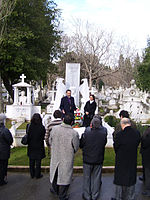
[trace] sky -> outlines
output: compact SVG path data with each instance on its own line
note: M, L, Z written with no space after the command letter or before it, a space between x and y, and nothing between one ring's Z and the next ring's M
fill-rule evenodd
M63 28L66 33L71 33L71 21L76 18L87 21L92 24L96 24L96 26L100 26L107 30L111 31L115 33L117 37L123 37L134 43L137 49L141 51L147 46L147 39L150 35L150 27L149 23L150 17L150 0L55 0L55 1L62 13L61 16L63 19Z

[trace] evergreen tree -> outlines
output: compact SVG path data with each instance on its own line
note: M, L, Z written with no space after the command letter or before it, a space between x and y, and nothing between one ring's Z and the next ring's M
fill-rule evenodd
M150 37L147 42L147 47L146 47L144 52L143 55L143 60L141 64L139 64L138 69L137 80L136 78L137 85L139 88L146 91L150 91Z
M9 17L7 17L7 24L5 32L2 38L2 42L0 48L0 70L3 82L6 88L13 98L12 85L18 81L19 76L23 73L27 76L27 80L46 80L47 72L51 70L55 66L52 62L58 55L60 48L60 39L61 33L58 28L60 13L56 5L53 1L43 0L17 0L16 5L13 11Z

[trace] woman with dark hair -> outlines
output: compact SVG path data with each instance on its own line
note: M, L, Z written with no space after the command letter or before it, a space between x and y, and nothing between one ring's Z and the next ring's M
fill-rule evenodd
M30 173L31 177L32 178L37 177L35 178L40 178L44 175L41 174L41 161L45 156L44 140L45 134L45 128L42 124L42 119L40 115L41 114L36 113L32 116L31 123L27 125L26 130L26 131L28 135L28 149L27 154L29 158Z
M84 114L85 112L84 117L83 126L87 127L90 126L90 123L93 118L94 114L95 116L96 105L97 107L95 100L95 96L94 95L90 95L90 100L86 102L86 104L84 108Z

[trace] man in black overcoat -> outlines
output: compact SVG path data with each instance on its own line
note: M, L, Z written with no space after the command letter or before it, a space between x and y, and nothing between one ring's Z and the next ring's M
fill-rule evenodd
M137 149L141 139L140 134L137 130L132 128L131 126L131 122L129 118L122 118L121 121L121 125L122 131L118 132L114 140L114 148L116 156L115 157L115 165L114 182L116 191L115 192L115 198L112 198L112 200L121 200L119 199L128 200L134 200L135 192L136 177L137 161Z
M145 181L145 190L142 194L145 196L146 196L150 197L150 127L148 127L145 131L142 136L141 145L142 162L142 163L144 167Z
M74 101L74 97L71 96L71 90L68 89L66 92L66 96L61 99L61 101L60 108L63 114L63 119L65 115L71 113L74 117L74 112L76 109L75 102Z

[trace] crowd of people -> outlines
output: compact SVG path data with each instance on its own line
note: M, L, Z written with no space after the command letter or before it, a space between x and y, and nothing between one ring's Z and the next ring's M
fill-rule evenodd
M96 104L94 95L90 95L90 99L86 104L84 110L85 112L83 126L85 126L85 130L80 139L77 132L72 127L74 120L74 112L76 109L74 99L71 95L71 90L66 90L66 96L61 99L60 110L56 110L53 115L54 119L48 123L46 127L43 126L40 114L36 113L32 116L31 123L27 125L26 131L28 136L27 154L29 158L29 166L31 178L42 178L41 169L41 161L45 156L44 139L51 153L50 164L50 192L58 196L60 200L68 200L68 190L72 179L74 156L80 147L83 153L83 190L82 197L86 200L97 200L99 196L100 192L103 161L104 161L105 146L107 142L107 129L102 124L102 119L99 115L95 115ZM120 113L120 122L117 126L113 134L115 157L115 163L114 178L115 190L114 197L110 197L111 200L135 200L135 192L137 160L137 149L141 143L141 150L143 170L143 175L142 179L145 184L145 191L141 194L150 197L150 161L149 157L150 153L150 128L147 129L141 137L140 133L136 128L135 123L130 120L128 112L123 109ZM0 186L7 184L7 171L8 161L10 154L10 147L13 142L12 136L9 130L5 126L5 120L6 118L4 114L0 114Z

